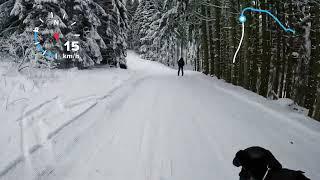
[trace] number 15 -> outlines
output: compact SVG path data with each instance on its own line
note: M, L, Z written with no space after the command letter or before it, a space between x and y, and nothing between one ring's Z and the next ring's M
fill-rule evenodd
M78 41L73 41L70 43L71 42L69 41L68 41L63 45L67 47L67 51L70 51L72 50L73 51L75 52L80 50L79 43ZM72 46L72 49L70 50L70 49ZM72 45L71 46L70 48L70 44Z

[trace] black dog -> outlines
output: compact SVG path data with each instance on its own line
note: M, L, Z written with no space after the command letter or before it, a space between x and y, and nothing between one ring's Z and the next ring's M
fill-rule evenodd
M279 161L275 158L271 152L263 148L259 147L251 147L244 150L237 151L235 158L233 160L233 164L237 167L242 166L241 172L239 174L241 180L248 180L252 178L255 180L309 180L304 176L302 171L295 171L281 168L282 166Z
M283 168L279 161L275 158L271 152L263 148L259 147L251 147L244 150L241 150L237 152L235 157L233 161L233 164L237 167L242 166L242 169L239 175L240 176L240 180L246 180L251 178L249 177L254 177L258 179L262 179L265 173L268 169L268 168L273 169L279 169Z
M282 168L284 169L273 170L269 170L269 171L266 175L264 179L265 180L311 180L305 176L303 171L298 171Z

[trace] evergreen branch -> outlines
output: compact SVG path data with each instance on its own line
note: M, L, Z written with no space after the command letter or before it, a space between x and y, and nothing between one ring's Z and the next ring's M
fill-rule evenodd
M11 27L7 28L1 32L0 31L0 35L1 37L4 33L14 29L17 29L19 27L17 26L13 27Z

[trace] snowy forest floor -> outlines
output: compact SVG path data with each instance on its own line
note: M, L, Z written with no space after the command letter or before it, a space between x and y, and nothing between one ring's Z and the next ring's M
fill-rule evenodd
M279 161L287 168L303 170L310 179L320 179L320 124L301 113L292 110L287 100L270 101L251 92L197 72L186 71L184 77L177 77L176 71L158 63L142 60L135 54L129 51L128 62L128 70L98 68L97 69L80 71L75 69L46 71L42 70L21 74L11 70L12 64L5 62L0 62L0 98L1 108L0 145L1 149L0 160L0 179L99 179L122 180L231 180L238 179L239 169L231 164L237 150L252 146L261 146L271 150Z

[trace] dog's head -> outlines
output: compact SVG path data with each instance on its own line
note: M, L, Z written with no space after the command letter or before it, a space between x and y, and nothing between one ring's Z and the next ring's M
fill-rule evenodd
M248 152L244 151L245 150L241 150L237 152L234 159L233 160L233 165L237 167L241 167L240 166L244 167L248 166L248 164L250 160L250 158Z
M273 155L270 151L260 147L251 147L244 150L241 150L237 152L234 159L233 160L233 165L235 165L237 167L241 166L246 168L246 167L250 166L255 167L259 166L260 167L264 167L266 166L270 168L271 169L281 169L282 167L282 165L280 163Z

